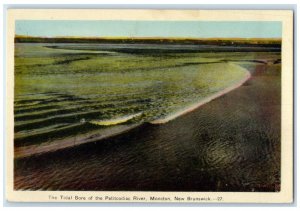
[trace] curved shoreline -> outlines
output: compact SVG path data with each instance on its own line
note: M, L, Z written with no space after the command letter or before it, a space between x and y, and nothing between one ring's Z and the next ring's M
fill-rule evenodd
M218 92L210 96L203 99L197 103L196 103L192 105L187 108L172 114L164 118L162 118L149 122L152 124L163 124L168 122L188 113L193 111L198 108L215 99L222 96L235 89L239 87L245 83L246 81L250 79L251 75L247 69L235 64L230 64L238 66L246 71L246 74L244 78L242 78L242 80L237 83Z
M14 149L14 158L21 158L28 157L34 155L50 152L52 152L63 149L72 147L91 142L98 141L112 137L121 134L137 127L141 125L142 124L134 124L130 125L120 125L115 128L109 128L106 130L102 130L100 133L99 131L88 135L83 134L83 135L70 138L62 140L57 140L50 143L44 143L37 145L32 145L28 146L18 147Z
M28 146L18 147L14 149L14 158L22 158L44 153L51 152L80 145L86 143L103 140L123 133L142 125L143 124L134 124L130 125L120 125L115 128L107 128L107 130L98 131L88 135L84 134L75 137L62 140L57 140L50 143L46 142L38 145L32 145ZM192 105L187 108L177 112L164 118L158 119L150 122L150 124L163 124L175 119L176 118L193 111L198 108L207 103L219 97L224 95L233 90L239 87L247 81L251 76L251 75L247 69L237 65L241 68L245 70L245 77L236 83L231 86L224 89L210 96L203 99L199 102ZM237 64L230 64L235 65Z

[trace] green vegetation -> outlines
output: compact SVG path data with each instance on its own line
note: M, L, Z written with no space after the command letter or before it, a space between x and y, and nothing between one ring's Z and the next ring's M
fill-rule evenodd
M130 38L126 37L51 37L53 38L39 37L25 36L15 35L15 43L107 43L112 44L110 43L123 44L190 44L195 45L193 44L222 45L249 45L268 46L272 45L281 46L281 39L275 39L253 38L249 39L245 38L198 38L200 39L194 38L162 38L158 37L148 38L133 38L135 37Z

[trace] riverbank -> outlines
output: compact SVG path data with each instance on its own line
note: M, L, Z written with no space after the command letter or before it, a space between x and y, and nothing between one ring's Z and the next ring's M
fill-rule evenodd
M124 133L140 125L138 124L133 124L129 125L120 125L113 128L102 129L101 132L97 131L96 131L92 133L79 135L75 137L63 139L64 140L58 140L50 142L47 142L36 145L32 145L20 147L15 147L14 153L14 157L17 159L40 154L45 153L51 152L64 149L66 148L78 146L79 145L88 143L102 140L119 134Z

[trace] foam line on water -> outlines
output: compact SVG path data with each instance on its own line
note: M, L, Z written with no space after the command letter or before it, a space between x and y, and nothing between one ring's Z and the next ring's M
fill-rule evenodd
M113 119L103 120L94 120L90 121L91 124L103 126L108 126L120 124L128 121L136 117L141 115L143 113L139 112L141 113L138 113L131 115L121 117Z
M245 75L241 80L234 84L220 91L215 93L212 95L207 97L196 103L177 112L171 114L165 117L154 120L149 123L153 124L163 124L175 119L176 118L183 115L193 111L198 108L215 99L226 94L231 91L239 87L243 84L248 80L250 79L251 75L248 70L238 65L230 63L233 66L237 66L243 70L244 72L245 70Z

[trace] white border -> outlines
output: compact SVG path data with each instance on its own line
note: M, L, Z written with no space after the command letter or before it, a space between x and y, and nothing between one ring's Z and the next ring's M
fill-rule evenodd
M251 17L255 20L267 19L271 17L273 15L266 13L268 14L259 15L259 17L258 19L254 19L258 17L253 17L253 13L249 16ZM291 49L292 46L290 45L292 40L290 39L287 40L282 42L287 44L285 45L283 45L283 49ZM183 13L179 14L176 14L180 16L180 20L187 18L187 19L192 18L194 21L194 15L197 15L195 14L188 16L190 17L181 16L182 14ZM277 202L284 202L282 201L288 202L283 199L289 198L290 201L290 195L284 195L282 199L281 197L281 200L277 200ZM285 66L285 61L290 62L290 58L292 58L292 56L289 58L288 56L284 62L284 58L283 60L283 67L287 67ZM284 90L288 93L292 93L292 90L290 86L288 86L288 89ZM282 13L275 17L276 21L279 17L279 19L284 17L284 14L282 17ZM232 14L231 16L227 11L225 11L227 19L228 18L232 18ZM267 198L262 199L260 202L268 202L268 196L266 195ZM211 14L211 11L205 11L207 12L206 17L209 17L209 14ZM166 17L159 15L158 14L159 18L165 19L164 18ZM286 125L286 128L289 129L291 125ZM11 53L9 50L7 55L11 55ZM113 17L119 17L119 14L116 16L113 15ZM231 19L228 20L238 20L235 18ZM291 162L287 162L286 164L290 165ZM243 18L239 18L244 20L245 16L242 16L244 17ZM250 202L251 202L251 198L250 200L245 200L247 201ZM286 102L290 102L288 98ZM286 25L285 28L286 28L290 27ZM288 105L290 106L293 105L289 103ZM287 72L289 72L289 69L287 68ZM21 16L20 18L24 19L22 18L25 18ZM287 39L290 36L286 36ZM139 15L138 13L138 17L141 18ZM110 20L111 18L111 13L110 15ZM224 20L224 18L220 18L223 20ZM290 148L290 146L286 146L289 148ZM273 18L272 20L274 20L274 15ZM129 18L133 18L131 17L126 17ZM43 14L45 14L44 12L43 10ZM242 14L244 15L244 11ZM29 16L27 13L27 17ZM221 19L215 18L219 20ZM285 38L285 34L283 37ZM285 77L289 77L291 76L287 76ZM230 192L229 195L230 196L231 193ZM124 14L125 16L127 15L125 14ZM248 16L247 16L248 18L250 17ZM9 82L8 86L10 84ZM10 116L9 113L8 116ZM290 117L291 116L287 117L290 118ZM234 193L232 193L232 194L236 194ZM23 199L26 200L26 198ZM245 201L244 199L243 201L245 202ZM273 199L272 202L274 202ZM255 201L258 202L260 201Z

